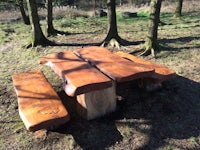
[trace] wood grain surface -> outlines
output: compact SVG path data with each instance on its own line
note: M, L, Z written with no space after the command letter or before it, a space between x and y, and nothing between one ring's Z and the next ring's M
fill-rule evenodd
M90 92L94 90L98 90L110 87L112 86L112 84L111 80L95 68L93 67L89 64L78 57L70 51L65 51L63 52L62 52L50 54L42 58L41 57L40 63L43 64L49 65L64 81L64 87L65 91L69 96L73 96L78 95L85 93Z
M100 47L96 47L92 46L94 47L83 48L76 51L74 52L78 55L90 63L95 66L102 72L107 75L114 80L118 82L123 82L141 78L147 77L151 75L154 71L154 69L153 67L137 63L127 60L115 54L104 48Z
M163 81L167 79L175 76L176 75L175 71L165 66L153 63L144 59L139 58L130 54L122 52L123 51L118 51L120 52L116 52L116 54L122 57L130 60L136 63L142 64L144 65L153 67L155 70L155 72L149 77L155 78L161 81Z
M33 70L35 71L24 72L26 73L15 74L12 76L14 87L18 97L18 105L20 117L21 117L27 129L31 131L34 131L42 129L51 129L65 123L69 121L70 117L66 109L62 103L62 102L52 87L48 82L41 71L39 70Z

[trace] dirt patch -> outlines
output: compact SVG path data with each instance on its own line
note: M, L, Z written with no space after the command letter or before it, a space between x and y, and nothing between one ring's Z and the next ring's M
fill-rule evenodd
M145 57L147 60L167 66L176 71L177 77L168 81L164 82L162 88L153 92L147 92L139 88L135 82L131 82L117 85L117 94L119 99L116 112L91 121L87 121L80 118L75 111L75 100L67 96L62 89L62 81L48 68L38 64L39 58L53 52L76 49L102 41L106 37L107 23L105 18L83 18L55 20L55 27L62 31L72 33L68 35L59 35L48 38L62 44L54 47L39 47L26 49L21 45L29 43L28 38L30 35L30 28L20 23L15 23L11 25L0 25L0 33L6 33L3 29L13 27L14 32L0 36L3 42L0 47L0 59L1 63L0 72L0 141L1 149L102 149L200 149L200 74L200 64L199 60L200 52L200 43L199 36L200 26L198 26L199 18L199 13L185 13L182 20L176 20L172 14L166 14L160 19L168 24L159 28L159 37L162 48L157 54L157 58ZM12 85L12 74L26 71L35 69L41 69L49 81L58 93L66 107L70 113L72 118L70 122L53 131L49 131L41 135L42 138L35 138L33 133L27 132L18 114L18 107L16 95ZM132 53L136 49L141 48L147 31L147 21L144 17L137 20L122 20L120 17L118 23L120 36L133 42L129 45L120 48L121 51ZM112 51L118 51L118 49L107 47Z

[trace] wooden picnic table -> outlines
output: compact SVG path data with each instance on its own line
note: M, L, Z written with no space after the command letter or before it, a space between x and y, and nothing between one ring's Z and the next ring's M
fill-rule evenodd
M61 78L64 82L64 89L67 95L77 97L77 109L80 115L88 119L92 119L110 112L114 111L116 107L116 91L115 87L116 83L121 82L131 81L137 79L152 77L155 72L155 67L153 66L140 63L128 60L116 54L111 52L105 48L93 46L91 47L82 48L75 51L66 51L54 53L41 58L40 63L45 64L51 67Z
M106 76L97 69L89 64L89 63L84 61L73 53L72 51L66 51L62 52L54 53L41 58L40 63L45 64L49 66L53 69L55 73L59 75L64 82L63 85L65 91L67 95L72 96L77 96L77 110L80 115L85 118L89 120L113 111L114 111L116 107L115 92L115 87L113 82Z
M172 70L164 66L155 64L153 63L126 53L122 52L113 53L106 49L101 47L97 47L93 46L79 49L75 51L68 51L53 53L41 58L40 60L40 64L45 64L51 67L57 75L58 74L63 81L63 86L67 95L72 96L76 96L77 112L84 118L89 120L106 114L115 111L116 107L116 84L119 82L124 82L141 79L141 81L149 83L158 84L174 76L176 73ZM58 96L56 92L51 85L46 79L42 71L40 70L34 70L26 72L15 74L12 77L14 87L18 97L19 113L27 129L31 131L34 131L42 129L52 129L69 121L70 119L70 115L63 104L61 99Z

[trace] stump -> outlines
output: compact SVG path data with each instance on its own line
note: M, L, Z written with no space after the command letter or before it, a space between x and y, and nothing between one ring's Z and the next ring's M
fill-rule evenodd
M121 14L122 18L132 18L137 17L137 13L135 12L122 12Z
M94 15L98 17L103 17L107 16L107 13L102 9L97 9L96 11L95 9Z
M102 90L98 90L83 94L79 95L77 95L77 102L78 100L77 107L77 112L84 118L88 120L90 120L98 117L112 112L115 111L116 107L116 93L115 89L116 89L115 85L113 83L113 86Z

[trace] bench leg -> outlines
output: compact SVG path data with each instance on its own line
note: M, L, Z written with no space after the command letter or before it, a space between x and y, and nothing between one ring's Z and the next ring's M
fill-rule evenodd
M94 119L100 116L102 116L108 113L115 111L116 107L116 89L114 83L112 87L100 90L98 90L83 94L77 96L77 111L81 117L82 117L88 120Z

